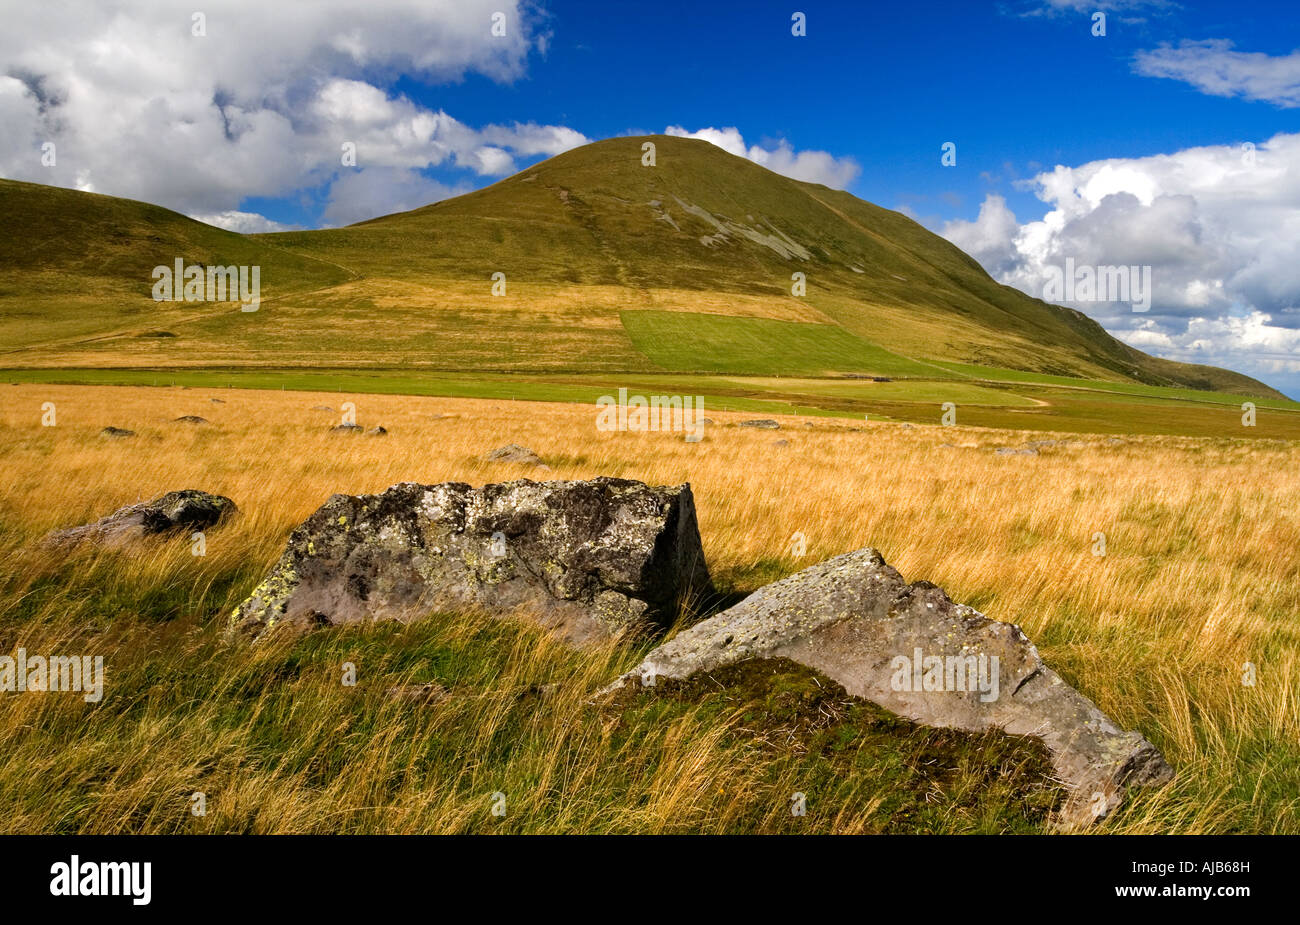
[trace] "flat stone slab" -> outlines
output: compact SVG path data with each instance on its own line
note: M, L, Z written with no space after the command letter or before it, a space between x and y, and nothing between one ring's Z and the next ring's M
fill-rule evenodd
M901 716L927 725L971 731L998 730L1041 738L1051 752L1055 772L1070 790L1058 821L1068 826L1087 825L1120 805L1127 787L1164 783L1173 773L1155 747L1138 733L1124 731L1043 663L1036 649L1017 625L991 620L969 606L954 603L943 590L925 581L909 584L871 548L838 556L760 589L739 604L700 623L650 652L640 665L614 683L652 684L658 678L680 679L750 659L787 658L814 669L842 685L853 696L864 698Z

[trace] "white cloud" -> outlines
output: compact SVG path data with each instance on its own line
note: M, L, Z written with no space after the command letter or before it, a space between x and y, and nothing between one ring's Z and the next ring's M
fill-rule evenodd
M982 204L976 220L972 222L958 221L950 222L943 232L949 240L978 261L994 276L1005 274L1014 268L1017 262L1013 245L1020 228L1015 216L1007 206L1004 197L990 193Z
M566 127L529 125L468 127L445 113L384 92L382 85L399 74L433 83L456 80L471 72L504 82L522 75L529 50L540 42L520 0L374 0L360 5L344 0L279 5L259 0L213 0L199 5L206 15L206 36L192 36L191 10L163 0L90 0L62 5L57 17L30 5L9 5L0 45L0 175L151 201L191 214L219 216L236 211L244 197L277 197L330 183L352 169L341 164L341 144L352 141L357 147L357 168L455 166L489 177L514 171L514 157L558 153L587 139ZM392 197L400 199L418 183L392 171L334 186L344 193L386 175L399 184ZM57 161L51 168L41 165L41 143L55 142ZM506 37L491 35L492 14L506 14ZM335 214L354 214L351 205L340 205Z
M405 211L468 192L472 189L467 185L450 187L428 178L416 171L397 167L369 167L342 175L330 185L328 205L322 217L328 225L344 225L395 212Z
M1300 372L1300 135L1280 134L1250 150L1241 145L1201 147L1145 158L1103 160L1041 173L1026 184L1051 208L1039 221L1019 222L999 195L987 196L975 221L953 220L942 228L943 235L980 261L996 279L1042 298L1051 267L1062 268L1067 258L1088 266L1151 266L1154 295L1149 313L1134 313L1128 303L1072 302L1130 344L1170 358L1229 366L1259 376Z
M517 171L515 156L554 155L587 142L585 135L564 127L522 123L471 128L441 110L426 109L404 97L391 97L377 88L361 81L334 79L325 83L307 106L308 117L327 127L327 132L305 137L322 145L321 157L338 162L340 138L355 145L358 167L389 167L422 168L450 164L486 176L503 176Z
M837 158L824 151L808 150L797 152L783 139L773 148L765 148L759 145L747 146L741 133L734 127L720 129L710 127L691 132L679 126L670 126L664 130L667 135L705 140L735 155L746 158L773 171L798 180L821 184L838 189L844 189L860 174L860 167L852 157Z
M234 210L228 210L219 213L201 214L194 214L189 217L207 224L242 234L253 234L296 230L299 226L288 225L268 219L260 214Z
M1114 12L1126 12L1146 10L1167 10L1177 5L1171 0L1036 0L1020 11L1023 16L1050 16L1068 13L1083 13L1090 14L1095 11Z
M1139 52L1135 59L1134 70L1142 75L1183 81L1210 95L1266 101L1285 108L1300 107L1300 49L1284 56L1271 56L1263 53L1235 51L1230 40L1213 39L1202 41L1185 41L1176 47L1165 45L1153 50Z

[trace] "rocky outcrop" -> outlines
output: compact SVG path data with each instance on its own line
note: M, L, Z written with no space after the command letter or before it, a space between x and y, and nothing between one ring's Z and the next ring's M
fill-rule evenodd
M197 490L188 489L169 492L155 499L123 508L93 523L53 532L45 538L45 544L53 546L73 546L87 541L115 547L143 537L182 531L206 530L238 511L232 499Z
M381 619L415 619L443 607L470 607L501 615L517 613L539 621L577 644L670 623L681 597L710 589L690 486L654 487L625 479L599 478L588 481L517 481L474 488L462 483L398 484L378 495L335 495L293 532L280 562L231 617L232 627L254 636L274 625L340 624Z
M1107 814L1122 801L1126 787L1162 783L1173 774L1156 748L1138 733L1124 731L1043 663L1036 649L1017 625L991 620L970 607L952 602L942 589L926 582L908 583L871 548L833 558L763 588L730 609L700 623L650 652L639 666L616 683L652 684L657 678L680 679L750 659L787 658L813 668L842 685L852 695L867 699L901 716L928 725L974 731L994 729L1041 738L1050 751L1056 773L1070 790L1059 821L1072 826L1086 824Z

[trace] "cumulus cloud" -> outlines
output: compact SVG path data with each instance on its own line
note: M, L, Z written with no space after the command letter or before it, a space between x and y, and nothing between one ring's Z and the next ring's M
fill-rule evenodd
M944 236L979 260L996 279L1042 298L1053 273L1072 259L1076 266L1151 266L1154 296L1148 313L1135 313L1130 302L1069 302L1099 320L1113 333L1137 347L1170 358L1233 367L1261 377L1300 373L1300 134L1280 134L1260 144L1199 147L1151 157L1094 161L1077 167L1058 166L1028 181L1028 185L1051 209L1038 221L1019 222L1000 195L988 195L975 221L955 220L941 228Z
M1300 107L1300 49L1284 56L1271 56L1265 53L1236 51L1231 41L1219 39L1200 41L1185 41L1175 47L1164 45L1156 49L1139 52L1134 61L1134 70L1141 75L1183 81L1209 95L1266 101L1285 108Z
M569 128L528 124L474 128L380 88L400 74L431 83L456 80L471 72L504 82L522 75L529 50L542 44L518 0L458 0L453 4L418 0L374 0L362 5L340 0L284 5L255 0L217 0L204 4L203 35L195 35L194 13L163 0L96 0L65 5L57 17L26 4L7 10L0 45L0 175L141 199L197 215L233 215L245 197L277 197L330 184L344 194L387 176L398 185L389 199L400 199L420 182L404 172L445 165L492 177L515 170L515 157L557 153L587 140ZM395 168L342 184L344 143L356 147L356 169ZM55 143L55 165L41 164L42 144ZM505 36L492 35L492 17L505 14ZM334 214L356 214L351 200Z
M242 234L264 233L296 230L302 226L284 224L269 219L257 213L234 210L229 210L217 213L194 214L189 217L207 224Z
M1004 275L1014 270L1018 262L1014 244L1020 228L1015 216L1007 206L1005 198L996 194L989 194L981 206L976 220L972 222L962 221L950 222L943 232L949 240L978 261L994 276ZM900 210L907 214L911 210Z
M468 192L472 189L466 184L450 187L429 178L415 171L392 167L370 167L342 175L330 185L329 204L322 217L327 224L336 226L350 224L380 215L405 211Z
M324 83L306 106L306 122L328 128L327 134L317 140L327 147L342 138L356 147L357 166L421 168L446 164L468 169L485 176L502 176L516 171L515 156L554 155L589 141L583 134L564 127L521 123L471 128L441 110L429 110L402 96L394 97L363 81L335 78ZM339 161L339 147L321 151L321 156Z
M765 148L759 145L747 146L741 133L734 127L720 129L710 127L691 132L679 126L670 126L664 130L667 135L705 140L737 156L744 157L773 171L798 180L821 184L838 189L844 189L860 174L860 165L851 157L837 158L824 151L814 150L795 151L784 139L773 148Z

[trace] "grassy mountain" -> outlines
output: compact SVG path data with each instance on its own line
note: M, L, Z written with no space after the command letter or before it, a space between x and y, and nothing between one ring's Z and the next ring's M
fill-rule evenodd
M836 190L787 178L700 140L655 136L605 140L565 153L475 193L343 229L267 236L285 248L334 260L378 281L448 280L486 297L489 277L496 271L524 287L518 300L506 297L498 307L526 311L528 301L563 316L574 286L590 292L584 306L618 308L632 345L661 368L708 372L734 369L739 345L790 352L791 342L811 337L820 347L806 364L799 348L790 356L797 369L751 364L743 372L858 372L907 375L928 372L903 359L955 361L1101 379L1124 378L1154 384L1257 390L1262 386L1236 374L1156 360L1118 342L1080 312L1039 301L994 281L971 257L910 219ZM791 296L791 275L798 270L807 276L807 296ZM692 352L680 360L655 347L675 341ZM656 166L642 166L642 146L647 140L656 144ZM717 315L736 319L719 332ZM636 317L639 312L674 313L668 317ZM756 324L757 319L787 322L783 325ZM811 331L796 324L824 326Z
M605 140L565 153L475 193L340 229L246 236L220 231L151 205L8 181L0 182L0 201L9 220L0 253L8 269L0 291L0 342L14 366L389 368L558 374L663 373L812 377L850 375L925 379L983 378L952 364L1088 379L1279 397L1264 384L1229 371L1157 360L1122 344L1085 316L996 283L971 257L906 217L823 186L794 181L698 140L656 136ZM149 296L151 268L180 256L190 263L261 264L264 306L255 314L225 305L154 303ZM656 165L642 166L642 145L656 145ZM794 273L806 276L806 295L791 294ZM505 294L492 294L494 274L504 274Z

